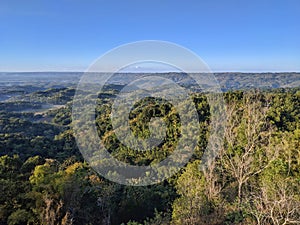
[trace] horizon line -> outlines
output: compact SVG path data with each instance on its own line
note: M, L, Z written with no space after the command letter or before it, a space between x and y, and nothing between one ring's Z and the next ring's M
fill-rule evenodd
M5 73L113 73L113 72L107 71L99 71L95 72L83 71L51 71L46 70L44 71L0 71L0 74ZM191 73L262 73L260 74L267 73L300 73L300 71L256 71L231 71L227 70L229 71L211 71L195 72L188 72ZM114 72L115 73L121 73L119 74L126 73L134 74L143 73L152 73L156 74L169 73L184 73L184 71L180 72L181 71L127 71L129 72L123 71L125 72Z

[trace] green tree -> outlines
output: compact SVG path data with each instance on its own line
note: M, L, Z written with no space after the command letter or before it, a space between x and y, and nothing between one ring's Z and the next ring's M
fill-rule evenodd
M214 202L208 198L207 191L207 184L204 176L199 167L200 161L197 160L192 163L188 164L184 172L178 179L176 187L178 193L180 197L175 200L172 206L173 210L172 217L172 223L177 224L215 224L220 224L223 220L222 208L215 207Z

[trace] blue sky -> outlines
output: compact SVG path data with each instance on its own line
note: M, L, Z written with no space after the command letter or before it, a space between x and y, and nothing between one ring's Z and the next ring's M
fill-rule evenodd
M0 71L73 71L84 70L97 58L109 50L125 43L143 40L161 40L173 42L188 48L196 53L210 66L213 71L300 71L300 0L254 0L250 1L236 0L100 0L0 0Z

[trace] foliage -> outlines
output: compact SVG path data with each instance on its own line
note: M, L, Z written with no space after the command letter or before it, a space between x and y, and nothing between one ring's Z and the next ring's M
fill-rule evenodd
M0 224L101 224L105 225L116 224L146 225L171 224L262 224L300 224L300 191L300 112L299 89L281 89L261 91L231 91L224 93L228 117L226 123L223 148L215 161L208 164L206 168L199 167L209 136L210 114L208 101L203 93L191 93L199 118L200 136L192 159L181 171L165 181L155 185L144 187L132 187L115 184L99 176L83 159L77 147L71 126L71 102L74 89L46 89L29 95L33 98L60 104L64 106L37 114L32 113L10 112L9 107L24 107L17 101L13 104L6 104L0 115ZM181 134L180 118L175 108L169 103L161 99L148 98L137 103L129 115L131 130L136 137L147 138L150 133L149 123L153 117L161 117L167 125L167 135L158 147L148 151L138 153L119 142L115 134L110 121L111 105L121 86L114 90L109 89L99 95L98 104L96 108L96 123L99 135L108 150L119 160L134 165L150 165L160 161L172 153L177 144Z

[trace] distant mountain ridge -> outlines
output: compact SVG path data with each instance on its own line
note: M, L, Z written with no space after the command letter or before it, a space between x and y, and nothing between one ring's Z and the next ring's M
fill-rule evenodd
M291 88L300 87L300 73L296 72L265 73L249 73L227 72L225 73L214 73L215 76L223 91L242 89L261 88L266 88L270 89L275 88ZM47 86L47 88L56 87L76 87L81 78L84 73L82 72L0 72L0 88L6 87L30 85L35 86ZM168 79L171 79L175 82L188 85L193 81L187 76L182 73L170 72L168 73L117 73L107 82L110 84L124 85L128 83L128 79L131 80L146 76L162 76Z

